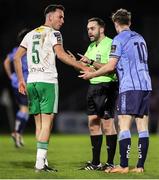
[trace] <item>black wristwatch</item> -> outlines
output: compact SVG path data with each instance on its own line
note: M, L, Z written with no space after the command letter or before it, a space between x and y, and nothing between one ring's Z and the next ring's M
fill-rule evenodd
M90 59L90 61L89 65L93 65L94 61L95 60Z

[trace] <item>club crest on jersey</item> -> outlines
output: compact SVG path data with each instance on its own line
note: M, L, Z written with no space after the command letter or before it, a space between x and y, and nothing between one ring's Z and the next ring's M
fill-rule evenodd
M116 45L112 45L111 48L111 53L114 53L116 50Z
M62 40L60 32L55 32L54 34L57 39L57 42L60 43L62 42Z

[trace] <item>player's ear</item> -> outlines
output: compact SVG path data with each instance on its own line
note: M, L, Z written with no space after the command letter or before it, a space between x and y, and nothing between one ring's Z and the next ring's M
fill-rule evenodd
M52 14L51 12L47 14L47 16L49 20L50 21L51 21L53 17L53 12Z
M100 29L100 33L104 33L104 28L101 27Z

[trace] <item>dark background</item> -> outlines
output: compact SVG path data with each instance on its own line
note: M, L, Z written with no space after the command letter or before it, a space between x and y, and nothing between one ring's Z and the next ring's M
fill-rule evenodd
M153 117L151 121L156 123L152 123L152 131L157 132L158 114L158 105L159 84L158 80L159 76L159 11L157 1L135 0L95 0L54 0L53 1L47 0L0 0L0 77L0 92L1 100L4 92L8 89L13 104L14 112L17 109L12 93L9 80L6 75L3 68L3 61L7 54L15 46L17 33L23 28L26 27L33 29L44 23L43 11L46 6L50 4L62 4L65 8L65 22L61 30L63 37L65 50L69 49L71 51L76 55L77 51L83 55L89 43L86 27L88 19L95 16L103 19L106 24L106 35L112 38L116 35L116 33L110 18L112 13L121 8L125 8L132 12L132 24L131 29L134 30L143 35L147 43L149 54L149 66L150 72L153 82L153 95L151 104L151 113ZM59 110L61 112L84 112L86 109L86 95L88 82L78 78L78 72L57 60L57 67L59 74L60 95ZM0 102L0 129L3 130L9 131L7 111L2 102Z

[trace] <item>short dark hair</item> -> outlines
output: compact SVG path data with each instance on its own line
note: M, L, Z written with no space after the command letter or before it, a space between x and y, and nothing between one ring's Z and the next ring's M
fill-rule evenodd
M57 9L61 9L59 10L65 11L65 9L63 5L57 4L50 4L52 5L48 5L45 9L44 11L44 15L45 17L48 13L53 12L57 11L55 10Z
M105 23L102 19L97 17L93 17L93 18L88 19L88 22L96 21L97 22L99 26L103 27L105 30Z
M129 12L125 9L122 9L122 8L116 11L116 12L112 14L112 21L115 22L119 23L121 25L129 25L129 24L131 21L131 12Z

